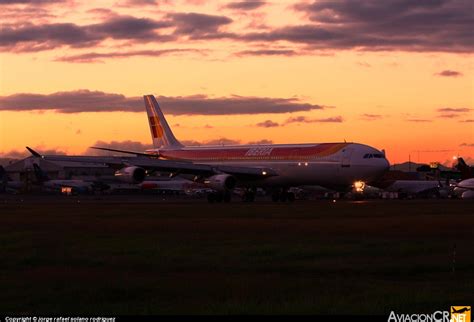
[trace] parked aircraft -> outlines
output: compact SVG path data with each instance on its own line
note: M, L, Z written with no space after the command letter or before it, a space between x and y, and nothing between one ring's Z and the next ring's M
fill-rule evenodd
M474 167L467 165L463 158L461 157L457 157L457 163L455 167L461 172L461 177L464 181L464 179L468 179L474 177Z
M457 158L458 163L457 163L456 167L461 173L462 181L458 182L455 186L453 190L454 194L463 199L474 199L474 167L468 166L462 157Z
M469 178L471 179L466 179L459 182L456 186L455 191L456 192L460 194L462 199L474 199L474 178Z
M96 190L105 190L109 188L109 186L103 183L94 181L95 182L90 182L82 180L74 180L50 179L48 175L42 170L38 164L34 163L33 166L37 182L44 190L49 191L56 191L70 194L81 193L88 193L92 192Z
M12 180L9 176L7 172L5 171L4 167L0 165L0 192L10 192L15 193L19 191L24 187L24 183L21 181Z
M142 182L139 186L142 190L155 190L164 192L177 193L183 193L187 190L198 189L202 188L202 186L190 180L179 178L173 178L169 180L146 180Z
M355 181L369 182L378 179L390 166L383 152L364 144L344 142L328 143L300 144L250 145L185 147L174 136L154 96L146 95L144 97L154 148L143 152L96 147L96 148L109 151L134 154L136 158L128 158L125 164L122 157L85 157L63 156L43 156L29 148L34 155L50 160L60 160L103 163L113 166L125 166L117 172L122 179L138 183L145 180L146 171L167 171L175 175L190 175L193 181L202 183L216 192L208 195L208 201L230 201L231 190L238 186L247 189L245 199L251 201L255 198L255 188L260 187L272 190L272 200L277 201L294 200L294 194L287 191L291 186L310 185L319 185L332 188L349 189Z
M440 192L439 192L443 185L439 181L427 180L396 180L384 188L385 191L402 193L408 195L424 196L433 197L438 197Z

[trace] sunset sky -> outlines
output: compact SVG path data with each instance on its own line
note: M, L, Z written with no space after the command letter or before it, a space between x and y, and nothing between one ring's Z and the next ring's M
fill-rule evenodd
M474 19L472 0L393 1L360 0L309 1L259 1L235 2L190 0L172 1L126 0L104 1L56 0L0 0L0 156L18 156L27 144L42 151L81 154L94 144L124 148L145 149L151 142L142 96L146 94L156 95L177 138L188 143L243 143L254 142L297 143L351 141L368 144L385 150L391 163L409 160L423 162L437 161L445 162L457 154L474 162Z

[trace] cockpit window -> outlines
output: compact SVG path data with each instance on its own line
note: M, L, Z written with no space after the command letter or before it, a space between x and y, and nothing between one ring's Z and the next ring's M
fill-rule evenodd
M374 153L376 154L366 154L362 157L365 159L374 158L384 158L384 155L379 153Z

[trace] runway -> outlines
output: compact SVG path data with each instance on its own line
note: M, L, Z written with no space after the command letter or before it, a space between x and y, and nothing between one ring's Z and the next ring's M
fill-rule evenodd
M474 286L474 202L470 200L304 201L287 204L277 204L267 201L252 203L209 204L204 200L178 199L174 198L163 200L154 196L89 196L85 197L0 195L0 255L2 259L0 279L0 308L1 312L29 314L39 313L116 314L206 313L387 314L392 310L400 312L429 312L448 309L452 305L468 305Z

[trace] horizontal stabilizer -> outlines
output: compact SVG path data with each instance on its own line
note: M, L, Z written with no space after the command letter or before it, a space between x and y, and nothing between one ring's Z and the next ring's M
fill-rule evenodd
M41 157L43 156L31 148L27 146L26 149L35 157Z

